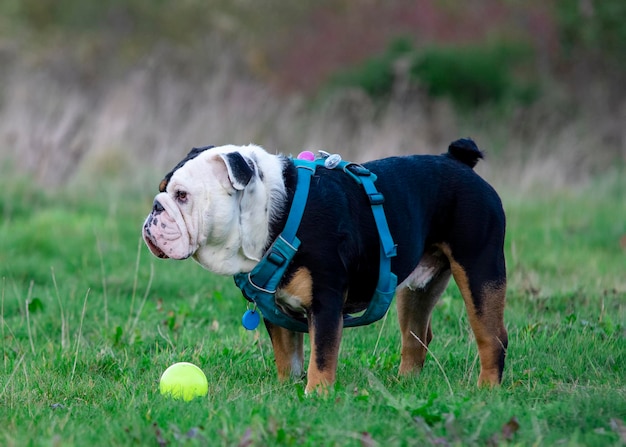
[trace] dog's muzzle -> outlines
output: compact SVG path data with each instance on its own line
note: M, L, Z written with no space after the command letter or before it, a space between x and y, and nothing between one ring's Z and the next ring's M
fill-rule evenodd
M163 259L171 258L176 259L187 259L191 254L188 235L186 230L177 219L170 214L160 201L155 199L152 210L145 220L142 233L144 241L152 253L156 256Z

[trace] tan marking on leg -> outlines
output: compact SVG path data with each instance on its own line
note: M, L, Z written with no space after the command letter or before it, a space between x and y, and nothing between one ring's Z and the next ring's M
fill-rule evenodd
M430 309L420 309L418 299L413 291L406 288L397 292L396 298L397 302L398 318L400 326L402 347L401 352L401 361L399 371L399 375L407 375L418 372L422 369L426 355L426 348L415 338L414 333L427 346L433 333L429 331Z
M303 334L291 331L287 329L274 325L267 325L273 347L278 376L279 380L283 381L292 377L301 377L304 371Z
M399 375L405 375L417 373L422 369L427 352L427 347L433 336L430 321L432 311L441 295L447 286L450 276L447 258L438 250L428 250L423 256L415 270L404 283L405 287L401 287L396 294L396 303L402 339L401 362L399 370ZM428 270L428 276L423 274Z
M311 273L306 267L299 267L296 271L288 283L282 287L277 294L277 300L278 304L282 304L295 311L304 311L310 307L312 300L312 285L313 283Z
M330 386L334 384L336 377L336 372L338 361L339 347L343 328L343 324L338 324L335 344L328 349L324 354L325 365L323 370L319 369L318 364L318 347L316 343L316 338L315 325L309 322L309 331L311 350L307 374L307 384L305 390L305 394L310 394L315 391L321 394L326 394Z
M479 319L482 321L482 326L485 332L482 337L491 341L491 345L487 349L491 356L491 363L484 364L481 361L481 373L478 381L479 385L488 385L492 386L500 383L504 365L502 363L506 354L508 343L508 335L504 323L504 310L506 298L506 281L502 284L497 284L489 283L484 285L482 291L483 312ZM491 365L491 369L488 369L487 365Z
M482 304L482 313L479 315L475 307L466 271L453 257L449 246L442 244L442 249L449 259L453 276L464 300L469 320L477 342L481 368L478 384L492 386L500 384L502 371L501 364L501 357L505 355L508 341L507 333L503 322L506 288L506 281L502 284L487 284L483 285L481 300Z

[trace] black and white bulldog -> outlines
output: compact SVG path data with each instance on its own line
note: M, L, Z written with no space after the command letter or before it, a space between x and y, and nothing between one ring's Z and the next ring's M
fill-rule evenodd
M481 366L478 384L495 385L501 382L508 340L503 320L506 285L506 273L504 252L505 218L500 199L494 189L472 170L483 154L470 139L452 142L446 154L393 157L369 162L362 165L377 176L375 184L384 197L384 208L390 233L397 247L397 254L392 260L391 269L398 279L396 294L402 341L400 371L402 375L418 372L422 368L432 334L430 319L432 310L452 276L460 289L478 346ZM143 237L151 252L158 257L182 260L191 257L208 270L223 275L233 275L253 269L284 227L296 188L297 170L291 157L270 154L256 145L238 146L195 148L162 181L152 209L143 226ZM372 298L379 274L380 242L370 203L362 187L341 170L318 168L314 174L298 234L301 244L280 283L275 296L276 304L287 312L306 317L311 347L307 373L306 393L324 389L334 383L344 314L364 311ZM278 377L283 379L304 374L303 334L280 327L265 320L274 350Z

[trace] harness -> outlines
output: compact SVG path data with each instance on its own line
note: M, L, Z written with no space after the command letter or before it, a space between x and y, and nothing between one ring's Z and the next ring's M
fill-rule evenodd
M368 197L379 234L380 244L380 257L379 276L374 295L368 307L359 315L343 314L343 327L367 325L382 318L387 311L394 295L397 284L397 277L391 270L391 258L396 256L396 247L390 234L383 207L384 198L374 185L377 176L359 164L342 161L338 155L324 154L326 158L311 160L294 159L293 162L297 169L297 182L293 200L285 227L252 271L248 273L241 273L234 275L234 280L246 299L254 306L244 314L242 322L246 329L254 330L260 321L257 309L261 311L264 318L276 325L298 332L309 332L306 318L287 314L276 304L275 294L282 277L299 248L301 243L296 234L300 224L308 196L311 179L318 168L335 169L341 170L351 177L357 184L361 185Z

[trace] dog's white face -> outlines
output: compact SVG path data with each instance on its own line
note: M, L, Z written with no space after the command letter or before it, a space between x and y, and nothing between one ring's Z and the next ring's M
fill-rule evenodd
M205 268L216 273L229 275L252 270L261 257L268 242L270 221L281 211L286 194L282 173L282 162L280 157L268 153L259 146L234 146L230 145L207 149L174 171L163 192L156 195L152 212L148 215L143 227L143 237L152 254L161 258L184 259L192 257Z

